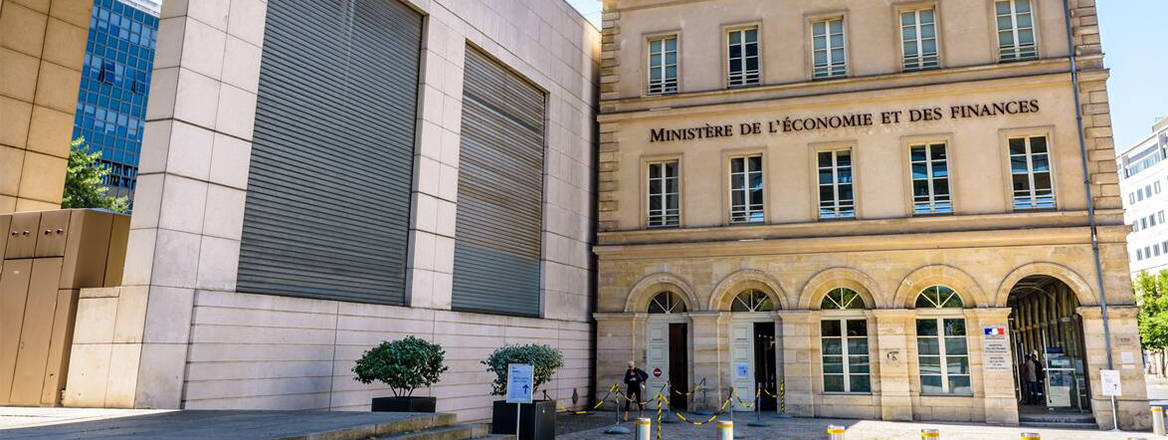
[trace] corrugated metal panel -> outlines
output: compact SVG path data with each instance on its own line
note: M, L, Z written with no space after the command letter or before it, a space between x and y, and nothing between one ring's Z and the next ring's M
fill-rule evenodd
M468 47L465 64L464 86L452 307L457 310L529 316L540 315L540 275L544 154L544 130L545 102L544 93L475 49Z
M238 291L389 304L404 304L406 254L408 237L422 16L396 0L269 0L238 279Z

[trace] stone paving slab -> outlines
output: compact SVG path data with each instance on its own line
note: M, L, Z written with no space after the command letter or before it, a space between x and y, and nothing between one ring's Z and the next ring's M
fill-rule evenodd
M845 439L851 440L918 440L921 428L935 428L940 430L940 440L1017 440L1022 432L1035 432L1040 434L1042 440L1125 440L1131 438L1152 440L1164 438L1153 436L1150 432L1134 433L1116 433L1094 430L1075 430L938 423L893 422L860 420L795 418L781 419L766 416L762 419L771 425L767 427L750 427L745 425L754 418L739 415L735 427L735 434L743 434L745 439L788 440L814 440L827 439L826 429L827 425L840 425L846 428ZM663 424L660 440L714 440L718 438L716 428L711 424L696 426L685 423ZM580 440L627 439L629 435L606 435L603 428L595 428L556 436L558 440ZM652 439L656 439L657 424L654 424ZM633 429L632 423L623 423L621 425Z
M183 410L148 414L23 428L0 429L0 439L164 439L187 440L201 439L244 440L303 439L317 438L313 434L343 430L368 428L401 421L418 416L405 413L390 413L323 411L260 411L238 410ZM44 410L63 410L63 408L44 408Z

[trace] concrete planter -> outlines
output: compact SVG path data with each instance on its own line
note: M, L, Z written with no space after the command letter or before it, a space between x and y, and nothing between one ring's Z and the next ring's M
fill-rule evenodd
M375 412L405 412L434 413L436 406L436 397L376 397L372 399L371 410Z
M520 425L518 440L555 440L556 408L555 401L547 400L540 400L527 404L521 404ZM493 402L493 409L491 434L515 434L516 412L518 405L501 400Z

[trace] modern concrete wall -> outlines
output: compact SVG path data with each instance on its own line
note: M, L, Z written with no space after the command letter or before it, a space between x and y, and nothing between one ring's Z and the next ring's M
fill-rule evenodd
M55 209L60 206L64 183L66 164L93 2L74 0L6 0L0 3L0 213Z
M353 382L350 367L363 350L410 333L445 345L449 369L438 386L418 393L439 396L439 410L456 412L464 419L482 419L490 416L490 377L479 363L493 348L512 343L543 343L562 349L567 362L547 389L552 397L568 405L574 388L587 397L591 361L590 293L595 96L600 34L563 1L501 3L475 0L424 0L407 3L426 14L422 61L407 294L412 307L393 307L235 292L239 250L266 6L265 0L169 1L164 3L123 287L92 294L120 299L101 315L122 330L103 344L114 344L111 358L76 343L65 405L176 408L255 408L368 409L369 397L389 394L384 387ZM543 320L450 312L460 136L463 62L467 44L476 45L547 92Z

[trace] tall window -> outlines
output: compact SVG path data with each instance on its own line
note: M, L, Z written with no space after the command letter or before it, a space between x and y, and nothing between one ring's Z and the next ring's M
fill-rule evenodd
M919 371L922 394L971 394L969 365L965 323L963 318L938 317L934 318L917 319L916 324L918 347ZM926 289L919 294L915 304L918 309L935 309L960 308L964 305L956 292L946 286L934 286Z
M1046 136L1033 136L1012 138L1008 139L1013 192L1014 206L1015 210L1036 209L1055 209L1055 199L1052 182L1047 141Z
M677 35L649 39L648 46L649 50L648 57L648 94L663 94L676 93L678 84L677 65Z
M816 21L811 24L812 32L813 79L819 79L834 78L846 76L845 38L843 26L843 18L833 18Z
M648 309L648 313L655 314L661 314L682 313L686 312L686 307L684 302L675 294L671 292L663 292L656 295L650 302Z
M732 223L764 222L764 185L761 154L743 157L730 158L731 219Z
M842 392L865 393L871 391L869 353L866 324L865 319L824 319L821 323L821 329L823 356L824 392Z
M949 186L946 145L941 143L938 144L926 144L910 146L910 163L912 175L913 197L913 214L924 214L947 213L953 212L953 208Z
M998 35L999 57L1002 62L1033 59L1037 57L1031 0L997 0L995 6Z
M855 216L855 205L852 174L852 164L850 150L820 151L817 156L818 168L819 212L820 218L849 218Z
M771 311L775 308L773 302L769 296L763 292L755 290L747 290L738 294L733 301L731 305L731 311L736 312L760 312Z
M903 51L904 71L930 69L939 67L939 61L934 8L906 11L901 13L902 44Z
M678 161L657 162L648 164L648 227L678 227L680 217L679 196Z
M749 28L730 31L728 35L728 87L740 87L760 84L760 78L758 32L757 26Z

